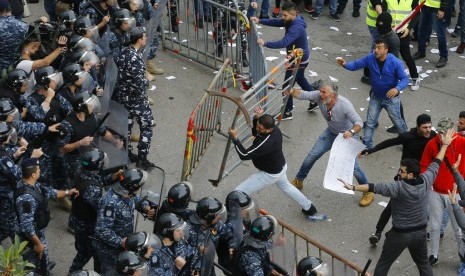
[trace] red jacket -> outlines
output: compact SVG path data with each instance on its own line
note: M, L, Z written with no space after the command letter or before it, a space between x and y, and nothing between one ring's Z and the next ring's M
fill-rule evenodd
M451 166L455 163L460 153L462 156L462 160L459 166L459 170L462 175L465 175L465 137L461 137L460 135L456 135L456 137L448 147L444 160L441 164L438 173L437 177L433 185L433 190L439 193L444 194L448 194L448 191L452 191L454 182L454 178L451 172L446 163L445 159L447 158ZM420 163L421 167L421 173L427 170L428 167L431 162L436 156L439 151L439 148L442 143L439 138L439 135L438 135L430 141L429 141L423 153L422 158Z

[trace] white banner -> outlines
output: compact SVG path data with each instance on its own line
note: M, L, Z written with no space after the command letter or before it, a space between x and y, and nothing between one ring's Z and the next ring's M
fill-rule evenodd
M361 143L357 138L344 139L341 132L336 138L332 146L323 184L324 188L338 192L350 194L354 194L354 192L344 188L341 182L336 179L340 178L348 183L353 183L353 178L355 159L360 152L365 149L365 145Z

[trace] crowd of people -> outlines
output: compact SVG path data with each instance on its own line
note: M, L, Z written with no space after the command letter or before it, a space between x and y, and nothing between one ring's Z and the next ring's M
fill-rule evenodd
M22 13L15 0L0 0L0 199L0 240L19 238L28 242L28 251L22 256L34 265L34 275L49 275L56 264L49 259L45 231L50 221L49 200L54 199L70 212L68 227L74 232L76 255L67 272L59 271L62 275L215 275L214 261L216 255L220 269L236 275L286 275L281 266L272 262L268 253L274 236L278 236L278 223L273 216L259 216L250 196L274 183L299 205L304 216L317 216L316 204L300 192L315 162L328 152L339 133L346 139L360 139L366 147L361 156L371 154L394 145L403 145L402 158L396 179L388 184L372 184L355 159L354 174L359 186L341 181L348 190L364 192L359 206L370 206L376 192L391 198L369 240L375 246L392 215L392 227L388 232L374 275L386 275L395 259L408 247L421 275L432 275L432 266L438 263L440 229L446 216L450 219L459 248L460 266L458 274L465 275L465 247L462 237L465 226L465 215L458 206L465 206L465 180L465 162L461 162L461 155L465 153L465 111L460 112L456 132L452 119L441 118L435 133L432 129L432 118L426 114L419 115L414 128L408 130L399 93L409 86L409 77L405 72L401 56L409 70L412 91L420 89L420 80L414 60L423 58L434 26L439 42L440 58L436 66L444 67L448 60L444 16L452 12L452 5L443 1L425 1L417 24L413 21L400 31L392 30L419 4L409 0L368 1L366 22L372 38L372 53L351 62L338 58L337 64L350 71L365 69L362 81L371 85L366 122L358 115L349 99L338 94L338 86L331 81L307 82L304 71L311 63L305 20L299 13L296 3L286 1L282 5L277 1L272 18L268 17L268 0L263 1L259 18L251 15L257 4L252 1L247 13L251 21L265 25L285 28L284 38L276 41L257 40L257 44L274 49L303 49L303 56L294 81L301 87L284 89L287 102L281 120L292 120L293 98L309 101L308 111L320 110L328 125L312 147L292 181L288 180L281 133L275 118L259 106L255 110L252 129L253 143L248 149L243 146L235 129L228 131L241 160L251 160L258 170L229 193L224 203L213 197L204 197L190 210L192 186L187 182L172 185L164 202L153 202L139 193L155 164L148 159L155 124L147 91L150 81L163 72L155 63L158 35L147 37L146 25L158 7L157 1L135 0L101 0L60 2L60 6L45 0L44 7L49 17L41 17L29 25L21 21ZM106 122L102 112L105 96L127 109L128 133L120 133ZM374 145L373 137L381 109L386 110L394 125L389 131L399 136ZM317 257L304 257L297 267L297 275L325 275L327 268ZM120 164L135 163L135 168L110 167L109 152L105 152L97 146L101 141L126 154ZM154 222L153 233L134 232L134 214L136 210ZM117 73L113 91L105 91L105 68L107 59L112 59ZM463 2L454 35L462 37L457 53L465 49ZM347 2L330 0L330 17L338 22ZM304 7L315 21L322 13L323 1L318 1L314 12L309 0ZM171 31L177 32L177 1L170 1ZM418 42L418 51L412 56L410 52L411 29ZM222 50L227 34L221 33L216 54ZM131 132L135 121L139 124L140 136L135 139ZM246 47L241 49L243 67L248 65ZM359 17L360 2L354 1L353 17ZM82 270L92 258L95 271ZM430 255L427 246L427 226L429 224ZM244 42L246 33L241 24L240 37ZM136 154L130 140L138 141ZM285 80L289 80L292 70L287 70ZM196 12L204 11L196 5Z

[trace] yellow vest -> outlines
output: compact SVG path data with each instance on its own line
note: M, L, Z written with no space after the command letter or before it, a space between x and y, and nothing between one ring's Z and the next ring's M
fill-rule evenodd
M425 6L431 7L434 8L440 8L441 1L439 0L426 0Z
M386 0L388 9L387 11L391 14L393 20L392 22L393 26L396 26L400 24L407 16L411 11L412 10L411 5L412 7L412 0Z
M377 14L376 10L372 6L370 1L368 0L367 3L367 8L366 23L367 25L372 27L376 27L376 22L378 14Z

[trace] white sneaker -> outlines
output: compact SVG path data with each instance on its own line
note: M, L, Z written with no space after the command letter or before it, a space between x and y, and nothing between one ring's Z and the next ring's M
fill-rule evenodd
M411 89L412 91L416 91L419 90L420 86L420 78L414 78L413 80L412 78L412 82Z

